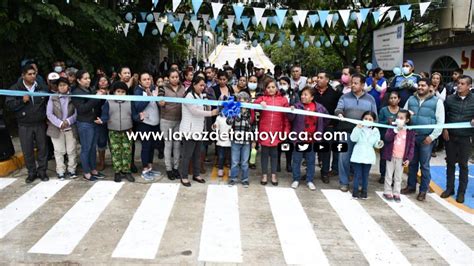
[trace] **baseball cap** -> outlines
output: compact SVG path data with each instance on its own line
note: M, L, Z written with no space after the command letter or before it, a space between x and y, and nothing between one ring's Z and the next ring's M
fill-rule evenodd
M55 72L51 72L50 74L49 72L47 79L51 81L55 81L59 79L60 77L60 75L59 74Z
M259 63L255 63L254 65L254 69L264 69L264 67L260 64Z

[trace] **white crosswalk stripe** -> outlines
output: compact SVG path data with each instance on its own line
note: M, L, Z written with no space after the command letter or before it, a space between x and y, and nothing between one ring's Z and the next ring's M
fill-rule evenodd
M268 198L283 251L284 256L287 264L328 265L328 260L322 249L320 244L305 212L293 189L289 188L266 188Z
M426 240L449 264L456 265L472 265L474 256L473 251L464 243L455 236L442 225L405 196L401 195L401 203L390 202L384 199L383 199L382 192L377 192L377 193L391 208Z
M474 214L471 214L454 206L455 205L450 204L445 200L441 198L440 197L440 196L434 193L430 193L429 196L436 201L446 208L454 214L472 226L474 226Z
M8 186L17 180L15 179L17 178L0 178L0 190L1 190Z
M252 235L249 228L241 228L242 209L238 207L242 196L250 191L221 185L209 185L197 198L206 200L202 211L192 217L194 223L202 224L200 231L186 239L186 249L191 249L195 255L191 262L198 263L216 262L221 263L251 263L246 256L250 246L273 245L268 251L281 253L275 264L327 264L340 261L333 254L334 236L329 234L330 227L321 228L311 222L316 216L314 210L323 208L332 214L325 218L329 223L335 222L347 228L336 233L345 235L345 245L352 243L360 248L355 250L359 259L356 263L379 265L391 264L404 265L423 262L416 259L417 247L402 238L393 237L394 230L382 220L374 216L373 205L368 210L366 204L373 204L370 200L363 203L350 199L350 194L331 189L321 190L318 203L326 206L312 206L310 201L302 197L311 194L297 193L293 189L264 187L266 198L258 199L269 203L265 219L259 222L257 214L255 222L272 228L268 231L260 230L264 234L272 232L274 241L259 241L259 235ZM140 259L158 263L167 256L175 256L169 248L164 252L163 235L168 240L173 234L168 227L170 218L177 209L178 196L183 193L179 184L152 183L141 198L138 193L133 196L138 207L128 224L123 222L123 235L112 238L107 245L110 250L106 257L117 263L122 259ZM91 229L104 212L118 214L116 210L106 207L115 200L127 200L128 195L117 196L124 183L101 181L89 188L69 210L65 209L55 224L38 223L45 234L27 246L25 252L40 253L28 259L38 259L41 254L73 256L78 253L86 234L89 241L94 238ZM429 215L430 208L425 210L406 197L402 196L402 203L376 201L394 217L400 218L400 228L411 229L419 244L426 241L425 247L433 257L439 255L433 263L439 264L472 265L474 254L471 241L465 243L450 231L447 221L438 221ZM21 242L25 234L15 234L22 229L19 225L28 219L40 219L49 212L34 212L39 208L48 208L50 198L64 196L59 192L67 183L72 190L77 183L72 181L51 181L39 183L13 201L0 211L0 244L0 261L7 251L23 258L18 248L11 250L10 242ZM456 209L433 196L435 207L445 211L449 209L455 213ZM458 235L463 226L468 232L467 238L457 235L466 241L474 234L468 230L472 224L456 223ZM448 217L451 221L469 218L458 215ZM266 261L264 257L260 258L254 254L250 257ZM8 234L8 241L1 241ZM257 243L246 243L256 239ZM14 193L8 190L4 193Z
M158 250L161 240L178 192L179 184L152 184L140 206L135 213L126 231L112 255L113 257L148 259L154 259Z
M346 193L336 190L321 190L333 208L338 214L343 223L350 233L362 251L370 265L384 265L388 264L403 265L408 265L409 263L403 254L399 250L388 236L384 232L383 230L365 210L357 200L353 200L350 193Z
M230 187L222 185L208 185L206 205L204 214L198 261L219 262L242 263L242 250L241 243L240 224L237 187Z
M112 200L124 183L118 183L106 181L95 183L78 202L29 250L29 253L59 254L66 255L71 253L80 241L89 230L93 224L102 212Z
M67 184L70 182L68 181L53 181L51 182L42 182L36 185L20 197L5 207L4 209L0 210L0 239L4 238L9 232L22 222L45 203Z

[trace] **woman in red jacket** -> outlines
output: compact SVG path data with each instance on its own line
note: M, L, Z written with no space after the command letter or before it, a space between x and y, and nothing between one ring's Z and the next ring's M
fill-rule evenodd
M283 142L285 137L290 132L290 124L285 113L262 110L260 115L259 130L259 143L261 146L261 155L262 175L261 184L266 185L268 181L267 179L268 169L268 157L271 157L271 182L275 187L279 184L276 176L276 172L278 155L278 147L279 143ZM264 89L265 93L254 101L255 104L261 104L264 109L265 109L267 105L272 106L289 107L288 100L280 94L277 88L275 80L270 80L265 83ZM277 136L273 140L272 136Z

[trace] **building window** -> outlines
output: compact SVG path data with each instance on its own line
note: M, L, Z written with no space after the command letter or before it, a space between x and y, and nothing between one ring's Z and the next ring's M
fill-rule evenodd
M451 77L454 71L454 70L459 68L459 66L453 58L449 56L443 56L439 58L432 64L431 73L438 72L443 76L443 83L447 83L451 81Z

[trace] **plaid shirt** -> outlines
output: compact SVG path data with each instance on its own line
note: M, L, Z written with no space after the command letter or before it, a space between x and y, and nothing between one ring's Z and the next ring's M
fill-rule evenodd
M240 132L245 136L246 132L252 132L253 130L251 122L252 119L250 111L248 109L245 111L242 110L242 112L248 112L248 118L244 119L242 119L238 122L234 121L232 126L234 133L234 138L236 134L238 132ZM250 144L250 141L246 138L244 137L244 140L236 140L234 139L233 142L237 144Z

